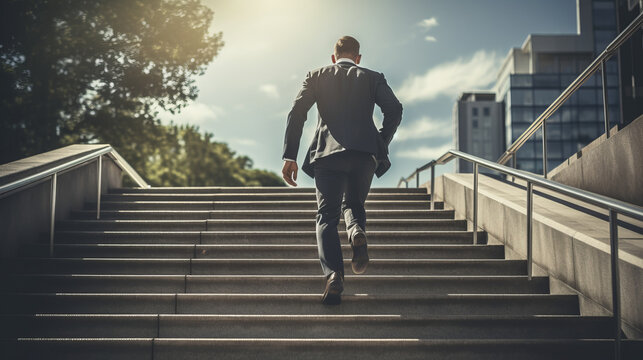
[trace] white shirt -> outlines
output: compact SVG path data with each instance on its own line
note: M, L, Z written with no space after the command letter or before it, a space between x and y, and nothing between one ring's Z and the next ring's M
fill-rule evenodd
M354 61L352 59L348 58L340 58L336 60L336 63L343 62L348 62L354 64L352 65L356 65ZM371 156L377 165L377 160L375 156L376 155L371 154ZM295 160L286 158L283 158L283 160L288 161L296 162Z

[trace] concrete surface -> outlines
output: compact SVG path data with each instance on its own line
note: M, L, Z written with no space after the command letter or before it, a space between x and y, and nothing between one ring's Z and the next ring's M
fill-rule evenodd
M77 144L71 145L44 153L18 160L5 164L0 165L0 186L34 174L86 155L92 152L107 146L106 144Z
M565 184L638 205L643 207L643 115L619 131L616 127L611 129L609 140L603 135L548 173L550 179Z
M548 275L551 279L552 292L571 292L579 294L582 315L604 315L611 312L611 286L609 228L606 221L538 195L534 194L533 251L534 275ZM499 242L505 244L506 258L526 258L526 191L486 176L479 175L478 226L489 234L490 243ZM623 327L629 337L639 338L643 335L643 306L641 301L643 293L643 235L619 226L621 294ZM436 199L444 200L445 208L454 208L457 218L472 219L472 174L445 174L435 180ZM564 197L566 201L606 215L607 211ZM621 217L618 218L643 228L643 222ZM535 187L534 191L550 192Z

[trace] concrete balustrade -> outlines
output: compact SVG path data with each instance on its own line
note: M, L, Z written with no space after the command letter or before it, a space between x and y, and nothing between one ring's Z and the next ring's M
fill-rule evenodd
M0 196L0 257L16 257L19 244L48 242L50 219L51 177ZM93 160L70 170L60 173L57 180L56 207L55 216L57 221L67 219L72 211L82 210L86 202L95 202L97 195L97 160ZM20 179L46 170L81 157L107 145L71 145L66 147L6 164L0 166L0 186ZM122 171L109 156L103 156L101 192L122 186Z
M579 295L581 315L610 315L612 307L611 300L609 226L608 221L538 195L554 193L535 187L534 200L533 245L534 275L550 276L551 293L574 293ZM501 243L505 245L506 257L510 259L527 259L527 245L526 192L524 184L516 180L519 187L485 176L479 176L478 227L487 232L490 244ZM619 226L621 297L623 329L629 338L643 338L643 307L640 302L643 297L643 234ZM456 218L472 220L473 212L473 174L446 174L435 179L436 198L444 201L445 207L456 209ZM554 194L574 206L584 208L595 214L608 215L606 210L585 204L573 199ZM618 216L623 220L635 226L643 227L643 222ZM423 184L425 188L430 188L430 184Z

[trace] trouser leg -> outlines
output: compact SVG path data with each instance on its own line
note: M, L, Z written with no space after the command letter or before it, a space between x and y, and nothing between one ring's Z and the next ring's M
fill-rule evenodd
M351 169L347 177L347 182L346 189L342 204L342 210L346 225L346 229L349 240L353 238L354 234L361 231L366 232L366 214L364 205L369 192L376 165L370 154L358 152L360 153L354 153L351 159Z
M327 278L333 272L338 272L343 276L344 272L343 267L343 259L338 231L337 229L340 217L342 197L346 187L347 178L346 173L320 164L315 166L315 178L316 194L318 209L316 217L316 233L319 257L322 269Z

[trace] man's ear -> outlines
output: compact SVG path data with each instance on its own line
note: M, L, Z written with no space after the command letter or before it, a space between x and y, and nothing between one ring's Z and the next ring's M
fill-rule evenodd
M336 59L334 54L332 54L331 57L332 63L334 64L336 63Z
M355 63L358 64L360 63L361 59L361 54L357 56L355 60Z

